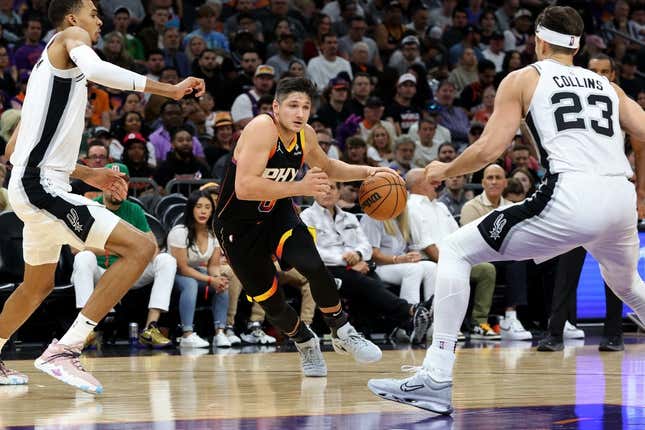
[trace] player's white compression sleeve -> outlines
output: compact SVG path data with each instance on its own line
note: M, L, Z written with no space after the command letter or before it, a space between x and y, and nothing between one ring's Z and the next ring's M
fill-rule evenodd
M88 80L112 88L123 90L137 91L141 92L145 89L147 78L144 76L102 60L100 58L90 46L82 45L72 49L70 52L70 57L74 63L78 66Z

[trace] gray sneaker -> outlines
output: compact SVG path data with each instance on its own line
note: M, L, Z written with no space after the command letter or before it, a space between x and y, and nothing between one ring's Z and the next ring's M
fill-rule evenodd
M420 367L411 367L407 369L417 371L414 375L405 379L372 379L368 381L368 387L374 394L385 399L413 406L443 415L448 415L452 413L453 409L451 405L452 389L452 382L436 382L430 375L428 371Z
M321 351L318 337L314 335L314 337L306 342L298 343L294 342L295 345L300 354L300 358L303 371L303 374L308 377L323 377L327 376L327 367Z
M380 360L382 356L381 350L374 344L366 339L356 331L354 327L348 322L337 330L337 337L332 337L332 345L334 349L338 354L347 355L352 355L357 362L362 363L372 363Z

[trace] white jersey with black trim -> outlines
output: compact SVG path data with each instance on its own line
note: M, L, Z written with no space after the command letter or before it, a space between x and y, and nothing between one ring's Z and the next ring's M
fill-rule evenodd
M606 78L584 68L564 65L553 60L542 60L531 65L540 75L538 84L534 93L524 122L539 152L542 163L548 173L581 172L597 175L631 177L633 173L624 151L624 140L619 121L619 101L617 93Z
M44 49L30 76L23 105L19 132L15 149L10 161L16 167L31 167L57 171L69 174L75 169L85 124L84 117L87 104L87 80L79 68L61 70L54 67L48 59L48 48L56 36L54 36Z

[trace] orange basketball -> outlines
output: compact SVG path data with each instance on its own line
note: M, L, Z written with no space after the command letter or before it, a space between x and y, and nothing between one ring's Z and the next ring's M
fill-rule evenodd
M397 217L405 208L407 200L407 193L405 183L400 176L384 172L378 172L377 174L368 178L361 184L359 192L359 203L364 212L372 218L383 221Z

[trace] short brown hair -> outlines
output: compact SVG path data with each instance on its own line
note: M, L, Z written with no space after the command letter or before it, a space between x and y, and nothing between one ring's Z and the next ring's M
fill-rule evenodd
M548 29L559 33L581 37L584 29L584 23L579 13L574 9L568 6L552 6L544 9L538 16L535 23L536 27L540 25ZM553 52L573 55L576 50L551 44L549 44Z

